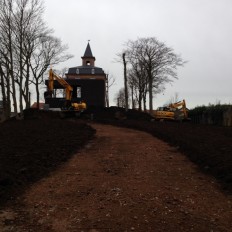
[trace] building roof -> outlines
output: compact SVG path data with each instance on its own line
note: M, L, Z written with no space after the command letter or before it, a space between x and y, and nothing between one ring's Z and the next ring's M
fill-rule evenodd
M87 58L93 57L92 53L89 42L88 42L84 55L82 58L89 57Z
M82 75L80 74L87 75L105 75L105 74L102 68L98 67L97 67L94 65L95 57L93 57L89 42L88 42L84 55L82 58L82 60L86 61L91 60L91 62L83 62L83 64L82 66L78 66L69 68L68 73L65 75Z
M68 74L94 74L92 75L101 74L105 74L102 68L88 65L89 66L80 66L69 68L67 75Z

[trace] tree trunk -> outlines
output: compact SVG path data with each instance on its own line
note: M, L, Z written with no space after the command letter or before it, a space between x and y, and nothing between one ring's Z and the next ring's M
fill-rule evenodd
M26 105L26 109L30 108L30 102L29 89L29 85L30 71L29 58L27 61L26 75L25 86L25 97L26 95L25 101Z
M108 77L108 73L106 76L106 91L105 95L106 93L105 97L106 103L106 107L109 107L109 86Z
M127 71L126 66L125 53L123 53L122 58L123 56L124 71L124 83L125 97L125 110L128 111L128 94L127 79Z
M131 95L132 109L136 108L135 107L134 96L134 88L132 84L131 89Z
M139 111L142 111L142 92L140 89L139 92L138 100L139 106Z
M7 118L7 101L6 97L5 86L4 76L1 66L0 69L0 74L1 86L2 100L2 104L3 110L2 108L3 112L2 112L3 114L3 118ZM2 116L1 119L2 121Z
M37 103L37 109L39 109L39 100L40 96L39 87L38 79L36 79L36 89Z
M12 69L11 67L10 74L11 81L12 87L12 92L11 92L13 103L14 113L17 114L18 112L17 106L16 91L14 76L13 71L13 67ZM10 66L12 67L12 65Z
M20 68L19 73L19 100L20 114L24 113L23 112L23 88L22 90L23 86L23 50L22 45L23 41L21 40L23 40L22 35L22 30L20 30L20 41L19 58L19 67L20 65L19 70Z
M148 90L149 92L149 107L150 113L152 113L153 107L153 80L151 76L149 78Z
M12 36L11 25L9 25L9 31L8 35L9 45L10 63L8 65L9 71L7 73L8 79L8 85L9 83L8 92L9 94L7 94L9 101L10 99L10 93L11 92L13 103L14 113L17 114L18 112L17 106L16 91L14 76L14 63L12 43ZM10 79L11 81L11 86L12 84L11 91L10 91ZM10 104L10 101L7 103Z
M146 107L146 97L147 95L145 90L143 93L142 99L143 97L143 110L146 111L147 110Z
M6 94L5 87L4 74L2 69L0 66L0 76L1 80L0 78L1 82L1 91L2 95L3 105L5 105L6 101Z

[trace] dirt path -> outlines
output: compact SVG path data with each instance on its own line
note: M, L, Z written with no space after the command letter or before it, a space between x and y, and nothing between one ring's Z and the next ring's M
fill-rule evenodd
M92 124L97 131L97 138L76 155L68 162L46 178L31 187L24 196L18 198L16 204L0 213L0 231L15 231L19 232L26 231L53 231L57 232L76 231L90 231L94 232L113 231L185 231L199 231L206 232L231 231L232 225L232 196L226 196L220 191L219 187L212 178L200 173L196 166L174 148L146 133L128 129L96 124Z

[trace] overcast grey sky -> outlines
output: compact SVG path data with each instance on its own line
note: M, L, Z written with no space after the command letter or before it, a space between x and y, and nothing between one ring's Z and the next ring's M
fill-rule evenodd
M181 54L183 59L189 61L186 65L178 69L178 79L172 85L168 84L165 91L161 94L157 95L153 102L155 108L164 104L177 93L180 99L186 99L187 105L190 108L201 105L215 104L218 100L222 103L232 103L232 0L119 0L115 1L105 0L68 0L64 1L50 0L45 0L45 19L49 27L55 29L55 36L61 38L63 43L69 45L69 52L73 54L74 58L60 65L55 68L72 67L81 65L81 57L84 53L87 43L89 39L93 55L96 57L95 65L102 68L108 73L116 78L116 83L110 90L110 95L111 105L116 105L113 101L115 94L123 85L123 68L121 64L113 62L117 53L123 50L123 43L130 39L135 40L139 37L155 37L169 46L173 48L176 53Z

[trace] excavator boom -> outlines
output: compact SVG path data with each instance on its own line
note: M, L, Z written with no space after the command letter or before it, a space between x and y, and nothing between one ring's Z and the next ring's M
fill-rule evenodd
M71 94L73 90L72 86L69 85L65 80L54 73L52 69L50 69L49 74L49 81L48 85L49 91L53 91L54 87L54 80L57 80L59 83L60 84L65 88L65 92L66 100L71 100L72 96Z
M64 106L63 106L62 110L67 112L70 111L81 112L85 110L87 108L85 103L83 101L79 103L77 102L72 102L72 95L73 87L69 85L69 84L66 80L54 73L52 69L50 69L49 74L48 86L48 90L49 91L45 92L45 97L52 97L54 88L54 81L56 80L65 90L65 97L66 101Z

